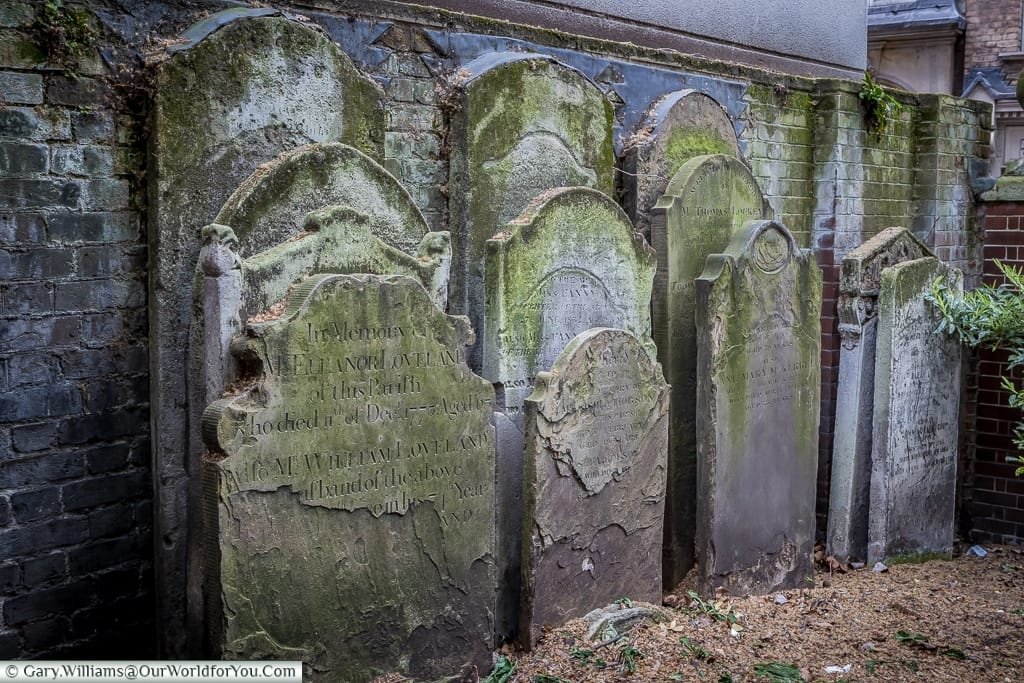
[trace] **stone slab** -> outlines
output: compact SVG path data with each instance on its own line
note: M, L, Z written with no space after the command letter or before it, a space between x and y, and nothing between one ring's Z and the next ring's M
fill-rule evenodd
M684 162L675 174L651 212L651 238L659 261L652 304L654 337L667 379L672 386L672 415L669 448L669 477L665 524L664 569L665 588L670 591L681 581L694 563L694 544L696 521L696 487L697 333L694 314L696 303L695 280L703 271L708 256L725 250L733 237L748 220L768 217L768 208L756 181L740 159L724 155L701 155Z
M882 271L880 293L874 383L874 404L867 562L901 560L936 555L950 557L953 549L961 372L961 346L955 338L934 333L941 315L925 297L935 280L941 278L949 289L962 290L962 273L930 256L894 265Z
M891 265L932 255L929 249L907 229L895 227L886 229L846 255L841 266L838 307L841 344L829 501L827 552L841 561L866 561L867 553L875 361L875 348L877 336L878 298L883 270Z
M212 453L204 460L204 495L208 518L208 615L215 655L230 658L303 659L310 680L362 682L394 670L426 681L455 673L467 662L486 672L491 664L494 598L494 431L491 423L494 389L465 365L465 347L473 338L467 320L440 313L419 283L405 276L321 275L309 278L293 291L281 317L249 325L234 347L248 371L238 392L212 403L203 415L203 436Z
M203 631L201 597L195 584L186 591L186 574L198 572L198 560L186 551L187 535L198 531L189 507L189 481L199 481L198 465L186 459L189 429L186 411L187 331L192 312L194 268L200 247L200 233L240 183L261 164L289 149L313 142L343 141L375 156L382 149L384 121L381 89L358 73L347 56L322 33L309 25L279 17L241 18L217 29L188 49L176 53L156 69L150 163L150 347L155 495L154 527L158 543L155 564L159 620L166 625L160 646L163 657L184 658L188 652L185 634ZM181 619L189 612L188 628Z
M569 343L548 372L540 373L527 404L526 448L524 456L523 591L520 641L528 648L535 644L545 626L555 627L622 597L657 603L661 596L661 547L665 488L669 392L660 368L637 338L622 330L595 328L578 335Z
M709 596L721 589L735 595L758 594L800 586L813 573L812 554L815 537L815 509L820 393L821 272L809 250L799 250L787 228L773 221L751 221L734 238L725 253L712 255L697 283L698 377L697 407L698 451L697 541L700 591Z
M612 137L612 107L597 86L580 72L549 57L528 53L493 53L477 58L455 73L451 84L454 100L449 136L451 151L449 185L449 212L457 263L450 292L450 311L469 315L475 329L482 329L484 265L487 241L517 217L533 198L547 189L565 186L589 186L610 195L613 191L614 155ZM479 368L476 355L471 360Z

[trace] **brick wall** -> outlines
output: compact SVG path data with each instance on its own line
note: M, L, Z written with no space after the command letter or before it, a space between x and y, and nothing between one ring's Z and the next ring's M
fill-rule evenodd
M146 257L138 180L142 156L137 147L139 112L127 112L94 49L76 67L77 77L46 61L31 37L36 3L6 2L0 9L0 124L0 658L78 655L96 657L152 653L151 526L147 399L148 395L145 293Z
M966 68L983 67L997 67L1001 65L998 55L1004 53L1021 52L1021 18L1022 4L1021 0L967 0L965 10L967 24L965 33L964 62ZM1016 77L1016 73L1008 76Z
M1016 465L1006 462L1007 456L1018 454L1012 440L1014 426L1021 418L1021 410L1008 406L1008 394L1001 386L1001 378L1006 372L1006 353L981 351L977 355L978 362L975 453L970 471L969 502L965 515L973 538L979 541L1021 543L1024 539L1024 479L1013 476ZM998 285L1003 279L994 262L995 258L1009 265L1024 266L1024 203L998 202L985 205L982 214L985 243L985 282Z

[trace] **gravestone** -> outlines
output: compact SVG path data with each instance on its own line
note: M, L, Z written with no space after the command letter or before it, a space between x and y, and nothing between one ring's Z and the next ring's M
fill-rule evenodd
M828 521L828 553L843 562L851 560L866 561L867 555L875 360L879 299L882 271L894 264L930 256L929 249L908 230L894 227L886 229L846 255L841 266L838 307L841 344Z
M630 332L654 355L654 349L650 337L650 300L656 257L615 202L598 191L585 188L557 188L538 195L522 213L488 242L486 293L487 308L483 320L482 375L502 387L504 396L503 411L521 428L523 424L522 404L531 392L536 374L551 367L561 351L576 335L592 327L612 327Z
M450 311L469 315L475 329L482 330L484 266L487 241L518 215L535 196L551 188L567 186L593 187L609 195L613 192L614 159L611 106L596 85L579 72L546 56L528 53L490 53L471 62L457 72L451 81L454 99L448 139L451 144L449 210L457 268L451 278ZM479 357L473 354L470 363L479 368Z
M620 174L624 209L638 230L648 236L650 232L651 211L661 196L665 193L670 181L685 162L696 156L719 154L739 158L740 154L737 136L729 115L713 98L701 92L687 89L668 93L653 104L636 131L625 140L623 152L624 173Z
M658 604L661 597L661 551L669 393L659 366L636 337L624 331L596 327L575 337L559 356L550 371L538 374L535 392L528 398L525 461L523 591L520 639L526 648L533 647L545 626L557 626L625 596Z
M153 423L155 536L161 539L156 550L158 618L169 626L161 632L172 635L160 645L164 656L183 658L187 653L185 633L202 631L201 597L196 586L186 591L186 573L198 573L198 559L186 551L186 537L199 531L189 505L188 483L199 478L196 460L187 458L189 438L185 376L188 370L188 324L192 316L194 268L200 247L200 229L208 224L238 185L260 165L286 150L313 142L342 141L378 157L382 153L384 121L382 89L358 73L347 56L324 33L306 24L279 17L241 18L219 27L195 44L186 44L156 69L149 174L152 183L149 206L151 414ZM223 18L215 14L202 22L215 27ZM189 627L179 620L189 611Z
M533 388L536 373L548 370L569 341L591 327L623 328L641 339L653 358L655 353L650 338L649 302L654 271L654 256L617 204L599 191L583 188L560 188L543 193L488 243L486 308L481 337L482 374L499 388L498 448L498 498L504 502L497 512L499 572L513 581L503 584L499 601L499 636L512 637L519 614L519 571L522 546L521 521L523 403Z
M769 216L767 207L756 181L740 159L723 155L702 155L685 162L673 177L666 190L651 212L651 238L659 261L652 304L654 337L667 380L672 387L672 417L670 430L664 552L665 589L672 591L694 564L694 537L696 525L696 394L697 340L694 313L696 303L695 282L703 270L708 256L725 250L733 237L748 220Z
M228 659L303 659L314 680L362 682L396 669L421 681L455 673L466 661L487 672L491 664L494 594L494 438L491 420L493 387L468 369L464 351L473 336L466 319L443 315L417 281L404 276L320 275L307 279L289 295L287 307L280 317L249 325L233 346L247 371L235 393L212 403L203 415L203 436L211 452L204 460L204 493L208 522L208 618L214 654Z
M925 296L938 278L950 289L962 290L962 273L930 256L894 265L882 271L880 292L874 384L874 403L868 543L868 562L921 558L933 555L949 557L953 549L958 435L961 376L961 346L955 338L934 333L941 315Z
M698 376L697 416L699 465L697 545L700 556L700 589L708 596L723 588L733 595L758 594L799 586L812 573L820 393L820 351L821 273L809 250L799 250L787 228L773 221L751 221L735 236L724 254L711 255L697 284Z

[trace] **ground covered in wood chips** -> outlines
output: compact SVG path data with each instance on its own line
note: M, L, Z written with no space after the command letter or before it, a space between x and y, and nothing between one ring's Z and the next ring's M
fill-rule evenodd
M688 596L686 583L665 599L666 606L617 640L612 632L589 642L582 619L549 631L533 653L509 652L489 680L495 683L569 683L611 681L709 681L721 683L747 681L1024 681L1024 553L1015 547L984 546L990 552L984 559L963 554L950 561L937 560L915 565L895 565L878 574L869 568L846 571L824 562L806 587L759 597L723 597L713 601L700 601Z

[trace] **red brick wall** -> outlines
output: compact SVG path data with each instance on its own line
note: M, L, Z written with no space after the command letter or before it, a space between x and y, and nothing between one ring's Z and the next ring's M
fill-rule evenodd
M1013 428L1022 415L1019 409L1008 407L1008 393L1001 389L1001 379L1006 367L1006 354L981 350L979 356L976 414L976 448L973 466L968 473L968 501L966 507L972 537L979 541L1021 543L1024 539L1024 479L1013 476L1016 465L1006 462L1007 456L1017 454L1012 439ZM994 260L1018 266L1024 265L1024 203L1000 203L985 204L982 218L985 235L985 283L996 284L1002 281Z
M967 0L966 5L965 57L964 62L966 68L993 66L1000 66L999 53L1017 52L1021 50L1021 18L1022 0Z

